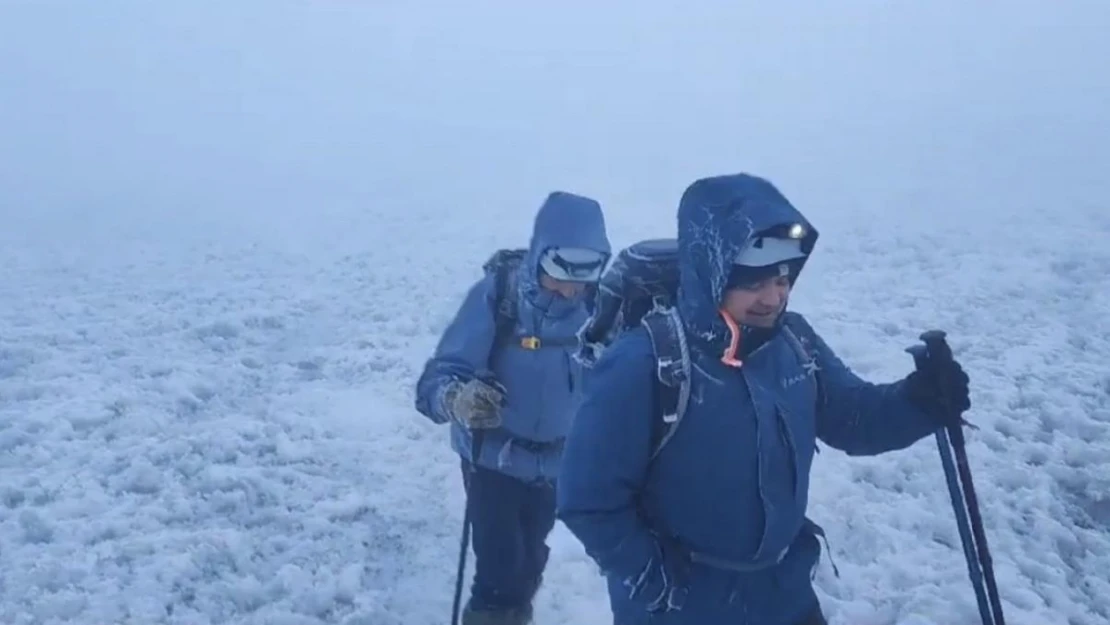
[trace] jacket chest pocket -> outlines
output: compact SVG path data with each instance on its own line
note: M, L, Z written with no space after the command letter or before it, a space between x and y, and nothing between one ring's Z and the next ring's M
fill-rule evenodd
M776 416L776 425L782 446L787 450L791 492L797 497L799 485L798 474L802 460L798 441L797 424L794 423L795 417L781 402L777 402L775 406Z
M524 339L519 344L507 346L507 351L513 352L504 354L502 365L505 377L530 380L531 389L524 389L524 392L539 393L540 387L552 389L563 389L574 392L578 385L575 362L567 349L558 345L543 345L543 337L537 337L537 344L523 345Z
M793 401L778 401L776 406L780 419L780 425L792 448L797 466L799 471L807 471L812 463L813 455L820 451L817 445L816 430L816 414L814 405L798 400Z
M520 343L521 347L532 352L531 364L538 369L535 373L539 375L550 376L553 381L572 393L579 386L576 373L577 368L570 351L578 346L578 340L574 330L567 327L573 325L561 320L551 323L545 323L546 320L538 320L531 329L532 334L526 336Z

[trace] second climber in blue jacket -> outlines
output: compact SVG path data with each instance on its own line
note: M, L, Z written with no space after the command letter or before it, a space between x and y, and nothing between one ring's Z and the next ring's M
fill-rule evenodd
M476 569L470 597L463 615L463 625L523 625L532 621L532 599L538 588L549 556L545 540L555 523L555 480L559 471L566 436L581 398L582 370L572 356L577 331L587 319L589 295L607 261L610 251L602 209L596 200L566 192L549 194L535 217L532 239L525 256L511 271L498 301L497 271L491 272L472 286L425 367L416 387L416 409L436 423L451 423L451 444L460 456L472 521ZM507 305L511 308L506 336L498 336L499 311ZM474 443L480 435L480 449Z
M559 516L606 575L616 625L822 625L825 621L810 579L820 554L819 529L806 518L810 470L818 439L852 455L873 455L909 446L955 419L939 399L946 393L959 409L968 407L968 378L956 362L941 363L893 383L873 384L855 376L799 314L786 312L789 294L815 244L817 232L770 182L754 176L739 174L700 179L686 189L678 210L679 287L676 301L692 365L691 395L685 416L659 454L652 460L654 420L661 414L654 404L655 360L648 334L642 326L624 334L611 345L596 365L567 443L557 496ZM791 315L792 334L783 331L786 315Z

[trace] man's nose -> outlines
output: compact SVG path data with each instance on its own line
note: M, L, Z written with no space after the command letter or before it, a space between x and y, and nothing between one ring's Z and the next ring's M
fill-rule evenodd
M759 303L768 307L778 307L782 302L785 296L785 289L777 285L769 285L759 291Z

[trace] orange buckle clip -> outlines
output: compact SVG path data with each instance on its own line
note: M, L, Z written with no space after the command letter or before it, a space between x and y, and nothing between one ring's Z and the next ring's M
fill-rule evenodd
M539 337L530 336L528 337L521 337L520 344L522 348L530 350L534 350L539 349L541 343Z

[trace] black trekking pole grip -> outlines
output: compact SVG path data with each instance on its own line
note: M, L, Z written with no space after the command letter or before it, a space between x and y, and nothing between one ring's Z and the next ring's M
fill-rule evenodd
M947 336L945 331L938 329L933 329L921 333L919 337L930 350L933 355L943 360L950 360L952 357L952 353L946 338Z
M926 362L930 361L947 364L953 361L953 353L946 339L946 333L941 330L929 330L921 334L920 338L924 343ZM942 402L948 412L955 410L947 388L943 385L939 385Z
M939 363L950 363L954 361L953 353L946 339L946 333L942 330L935 329L921 333L920 338L924 343L926 359ZM950 436L954 439L958 439L958 444L962 445L964 436L961 426L966 426L974 430L978 428L963 418L962 414L956 414L955 423L948 428ZM941 401L947 413L951 414L957 411L948 388L946 384L938 384L938 391L941 397ZM924 360L918 362L920 368Z

